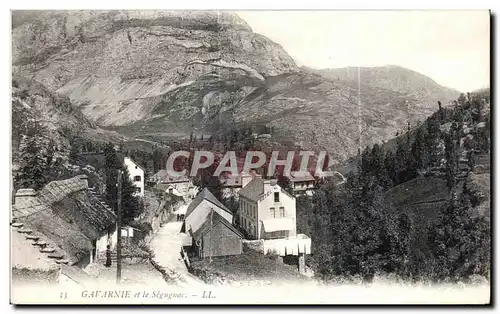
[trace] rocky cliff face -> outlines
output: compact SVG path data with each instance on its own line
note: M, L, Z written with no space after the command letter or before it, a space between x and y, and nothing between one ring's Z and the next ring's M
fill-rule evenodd
M13 12L13 71L17 75L34 79L53 91L66 95L79 106L85 116L98 125L116 129L121 133L140 138L164 138L184 136L193 129L213 131L222 123L239 123L262 124L274 127L276 139L290 139L308 148L325 148L337 152L339 160L357 151L360 135L362 146L392 137L398 129L405 126L408 119L415 120L423 118L435 110L436 104L417 95L379 85L363 84L360 91L356 82L346 79L339 80L304 69L297 68L292 58L277 44L263 36L253 33L250 27L236 15L228 12L202 11L71 11L20 12Z

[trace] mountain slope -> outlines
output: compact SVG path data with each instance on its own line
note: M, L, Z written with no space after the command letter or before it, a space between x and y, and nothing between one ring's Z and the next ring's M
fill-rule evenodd
M193 129L214 132L223 124L263 124L274 128L273 137L278 141L291 140L304 147L314 149L326 148L343 159L357 151L360 140L362 146L390 138L410 121L423 119L438 107L432 96L429 100L421 93L412 94L405 90L395 90L388 84L378 86L371 81L363 81L359 92L357 82L347 79L337 80L315 73L311 70L298 68L293 60L279 45L256 33L237 15L227 12L202 11L46 11L39 13L14 11L13 16L13 70L16 75L33 79L44 84L50 90L66 95L78 105L87 118L97 124L137 138L164 139L187 137Z
M72 105L68 97L56 94L49 91L41 84L33 81L29 81L19 77L14 77L12 84L12 123L13 127L12 134L13 163L16 163L17 154L20 143L27 136L27 133L36 134L37 130L28 130L39 123L38 127L44 131L38 134L43 136L47 139L51 139L55 145L56 155L61 157L66 158L69 151L69 139L72 137L79 137L89 139L94 141L107 140L119 140L121 136L102 130L86 119L80 110Z
M357 82L359 80L367 85L383 88L403 93L423 100L447 102L458 98L459 92L450 88L441 86L428 77L417 72L399 66L392 65L376 67L351 67L331 69L310 70L330 79L345 81L350 81Z

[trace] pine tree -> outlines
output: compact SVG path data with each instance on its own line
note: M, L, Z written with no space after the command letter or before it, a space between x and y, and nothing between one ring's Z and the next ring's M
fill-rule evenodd
M128 223L141 214L143 210L143 206L138 197L134 196L135 191L135 187L132 182L129 174L122 161L118 156L112 143L108 143L105 148L105 164L106 186L106 198L109 204L115 209L117 208L118 184L118 171L122 171L122 204L121 202L122 210L122 218L124 223Z
M437 264L436 280L462 280L474 275L488 276L490 267L490 258L489 254L490 242L490 234L489 221L483 216L471 217L472 208L469 200L464 194L458 195L454 193L452 198L444 208L436 225L431 232L429 239Z
M411 166L415 172L422 169L424 165L424 140L425 142L423 130L420 127L416 132L415 138L412 144L411 151L412 159L413 163Z
M43 187L52 178L51 172L56 171L51 167L60 166L60 164L54 164L55 161L54 156L55 151L54 147L55 143L50 136L47 128L43 125L34 116L26 115L27 119L20 128L20 135L21 139L19 143L18 152L15 157L18 164L18 170L14 172L13 176L14 186L16 189L21 188L32 188L37 190Z

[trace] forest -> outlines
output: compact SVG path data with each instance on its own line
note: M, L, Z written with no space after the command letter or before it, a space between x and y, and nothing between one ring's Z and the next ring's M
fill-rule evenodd
M349 174L346 183L340 186L326 180L311 199L298 199L298 231L311 235L313 247L313 257L310 263L319 278L328 281L357 279L370 282L377 275L391 275L403 280L442 282L489 280L490 272L490 229L489 206L488 213L478 212L477 207L482 200L471 190L469 178L478 156L490 154L490 130L489 95L479 94L463 95L449 107L443 108L439 103L439 110L418 126L397 137L394 141L368 147L354 159L355 171ZM427 192L427 208L417 201ZM408 199L413 196L415 200L411 202L400 202L398 198Z

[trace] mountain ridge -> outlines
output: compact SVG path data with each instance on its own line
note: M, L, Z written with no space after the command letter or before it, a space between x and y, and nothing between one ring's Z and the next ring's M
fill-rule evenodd
M380 87L411 94L414 93L421 97L430 97L435 101L440 100L444 102L450 101L458 98L460 92L452 88L446 87L439 84L431 78L417 71L398 65L386 65L382 66L360 67L353 66L337 68L315 69L309 68L311 71L332 79L340 79L354 81L358 81L358 72L359 70L360 79L369 85ZM412 84L404 84L407 81ZM422 91L425 94L421 95Z
M437 108L436 98L427 92L409 93L402 88L394 88L387 79L383 85L363 80L360 100L358 93L358 84L347 78L339 80L298 66L282 47L264 36L254 33L246 22L233 13L209 11L45 11L39 14L27 13L28 18L13 11L13 72L17 75L30 78L45 85L49 90L68 96L93 123L137 138L164 139L175 137L188 137L193 130L215 131L223 124L263 124L276 130L274 136L278 141L287 139L306 149L325 148L336 153L341 160L356 152L359 146L388 139L407 124L424 118Z

